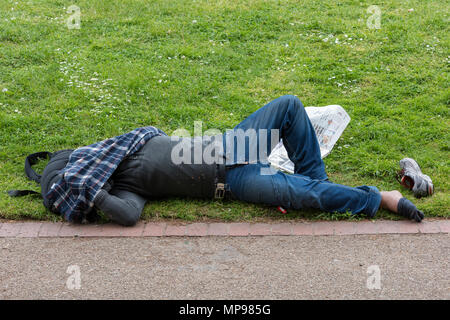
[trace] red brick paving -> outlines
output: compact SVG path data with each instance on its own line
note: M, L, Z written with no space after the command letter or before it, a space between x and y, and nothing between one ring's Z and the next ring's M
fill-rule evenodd
M313 229L314 235L334 235L334 227L335 223L331 222L317 222L313 223Z
M228 232L229 224L225 223L211 223L210 225L209 223L208 234L210 236L224 236L228 235Z
M207 223L175 224L171 222L147 222L141 221L133 227L124 227L111 223L100 225L81 225L58 222L0 222L0 237L124 237L185 236L262 236L279 235L286 236L293 235L297 236L304 235L312 236L323 235L347 235L370 234L391 234L450 233L450 219L436 219L434 220L425 220L420 223L405 220L397 221L389 221L385 220L352 222L344 221L291 222L271 223Z
M42 226L39 233L39 237L57 237L61 228L62 228L63 223L59 222L54 223L48 222L43 222Z
M396 233L394 234L411 233L417 233L419 232L418 227L418 223L409 221L397 221L396 223L392 223L389 221L380 221L376 223L378 226L377 233L382 234L389 234Z
M230 223L229 226L229 230L228 235L233 236L248 236L250 232L250 224L248 223Z
M122 232L125 227L115 224L109 223L104 225L103 225L99 236L106 237L120 237Z
M292 224L290 223L281 223L277 224L273 224L271 230L271 234L274 235L283 235L287 236L292 234Z
M122 237L139 237L143 235L143 232L146 225L145 224L143 221L139 221L135 226L123 228L121 234Z
M313 235L313 223L296 223L298 224L293 224L292 233L292 235L298 235L296 236L305 235Z
M0 229L0 237L14 237L19 233L21 225L21 223L3 223L1 228Z
M82 226L65 223L61 228L58 235L60 237L72 237L81 235L82 231Z
M450 220L444 220L439 224L440 230L441 232L446 233L450 233Z
M205 223L192 223L194 224L187 225L186 234L186 235L193 236L206 236L208 233L208 225Z
M334 222L335 226L334 227L334 231L335 235L354 235L356 231L358 224L354 222L350 222L340 221L338 222Z
M420 233L439 233L440 231L439 224L445 221L441 220L442 221L427 221L423 220L419 225L418 228Z
M40 227L41 229L42 223L40 222L22 222L21 225L20 229L16 237L37 237L39 233Z
M185 225L172 225L168 224L166 228L165 235L168 236L183 236L185 235L186 227Z
M271 226L270 224L262 223L254 223L250 225L250 235L255 236L263 236L270 235L271 233Z
M157 223L147 223L144 228L142 236L162 236L165 234L165 230L167 225L166 223L155 222Z
M378 229L378 225L376 222L370 221L364 221L360 222L357 222L357 224L355 227L355 234L376 234Z
M82 227L84 228L79 228L81 229L79 234L78 235L78 236L85 237L95 237L102 233L102 226L100 225L86 225Z

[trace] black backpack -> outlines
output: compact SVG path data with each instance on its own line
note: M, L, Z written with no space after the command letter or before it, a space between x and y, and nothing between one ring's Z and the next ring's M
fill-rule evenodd
M25 172L28 178L40 184L41 188L41 193L30 190L9 190L8 193L11 197L18 197L36 193L42 197L44 206L52 212L58 215L62 214L57 211L52 202L45 198L52 185L60 179L62 174L60 172L67 164L71 154L74 150L72 149L64 149L53 153L47 152L39 152L28 155L25 160ZM86 213L79 217L78 216L73 218L74 222L84 223L89 222L97 222L100 218L95 207L92 207L89 212ZM37 161L49 158L49 161L43 171L42 175L37 174L32 168L32 166L39 162Z

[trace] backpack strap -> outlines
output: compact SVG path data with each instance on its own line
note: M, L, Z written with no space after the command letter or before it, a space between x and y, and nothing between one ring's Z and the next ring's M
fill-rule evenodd
M36 194L40 196L41 196L41 193L31 190L10 190L6 192L8 192L9 196L14 197L19 197L31 194Z
M48 152L39 152L28 155L25 160L25 172L28 178L38 183L40 183L41 175L37 174L32 168L32 165L36 164L40 159L44 159L52 157L52 153Z
M31 167L36 164L40 159L45 159L52 156L52 153L48 152L39 152L28 155L25 160L25 172L28 178L40 184L41 175L37 174ZM9 196L14 197L19 197L31 194L37 194L41 196L41 193L31 190L10 190L6 192L8 192Z

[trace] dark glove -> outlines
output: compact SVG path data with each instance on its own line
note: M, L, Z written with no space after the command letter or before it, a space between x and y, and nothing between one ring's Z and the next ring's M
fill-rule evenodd
M417 208L411 201L403 197L399 200L397 208L399 214L409 219L414 220L417 222L421 222L424 217L424 213Z

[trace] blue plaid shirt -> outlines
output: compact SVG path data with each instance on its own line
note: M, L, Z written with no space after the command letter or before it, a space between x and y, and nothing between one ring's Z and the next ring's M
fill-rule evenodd
M62 178L52 185L51 189L45 196L53 205L54 209L64 216L66 220L71 221L81 218L93 208L95 197L123 159L139 150L146 142L155 136L162 135L167 135L161 130L151 126L138 128L128 133L101 141L91 145L79 148L73 151L65 168L61 170Z

